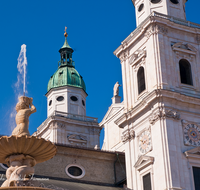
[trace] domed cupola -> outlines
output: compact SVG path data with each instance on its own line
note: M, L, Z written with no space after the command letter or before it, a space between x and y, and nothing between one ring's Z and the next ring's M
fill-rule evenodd
M58 63L58 69L51 77L48 83L47 91L48 93L51 89L64 86L71 86L81 88L86 92L86 87L82 77L75 68L75 64L73 60L72 61L72 56L73 50L69 45L67 41L67 37L68 35L65 30L64 37L65 35L65 40L64 44L59 51L60 53L60 60Z
M65 29L65 34L64 32L65 40L64 44L59 51L60 53L60 60L58 63L58 68L56 72L52 75L48 83L47 92L46 97L47 95L48 101L48 116L52 114L55 111L65 112L73 114L82 115L86 115L85 101L87 96L85 83L84 82L82 77L75 68L75 64L72 58L73 49L69 46L67 39L68 33L67 35L66 28Z

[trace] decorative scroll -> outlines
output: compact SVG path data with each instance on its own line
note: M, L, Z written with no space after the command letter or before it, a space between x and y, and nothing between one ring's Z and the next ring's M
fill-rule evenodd
M151 117L150 115L149 120L150 124L154 124L157 120L163 118L161 119L168 117L168 118L172 118L176 120L179 120L180 119L180 115L177 111L170 109L161 109L157 110L151 114Z
M122 138L122 142L124 142L124 143L131 140L135 138L135 131L132 129L128 130L126 130L123 134Z

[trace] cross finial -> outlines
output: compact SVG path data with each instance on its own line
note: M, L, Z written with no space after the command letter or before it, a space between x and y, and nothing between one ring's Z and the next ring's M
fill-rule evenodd
M66 25L65 27L65 28L64 32L65 30L64 36L67 37L68 35L66 31L67 29Z

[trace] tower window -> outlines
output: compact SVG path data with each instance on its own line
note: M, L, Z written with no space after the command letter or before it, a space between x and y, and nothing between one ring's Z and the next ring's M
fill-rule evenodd
M69 98L73 101L78 101L78 98L76 96L72 96Z
M57 96L57 101L63 101L64 99L64 97L63 96L59 96L58 98Z
M144 6L143 2L139 7L138 10L140 12L143 10Z
M52 100L49 101L49 106L53 105L52 104Z
M143 175L143 190L152 190L151 183L151 177L149 172L148 175L147 173L144 177Z
M179 66L180 72L181 83L191 85L193 85L192 76L191 70L191 66L189 62L187 60L183 59L182 58L179 62Z
M142 67L140 67L137 74L138 86L138 94L139 94L145 90L146 89L145 82L144 68Z
M82 101L82 105L85 106L85 103L83 99Z
M196 167L193 167L193 174L194 178L195 190L200 190L200 179L199 181L200 177L200 168Z
M161 2L161 0L150 0L151 3L155 4Z
M178 4L180 2L177 0L169 0L174 4Z

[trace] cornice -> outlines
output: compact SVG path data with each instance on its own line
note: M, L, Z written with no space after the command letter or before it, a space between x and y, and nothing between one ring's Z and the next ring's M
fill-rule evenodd
M63 128L66 123L67 124L81 125L83 126L91 128L91 127L96 129L100 129L100 126L99 128L98 123L94 122L87 122L78 120L74 120L69 118L59 117L61 116L57 116L51 115L53 116L50 116L38 127L36 132L34 132L35 135L39 135L43 133L45 131L49 129L47 128L50 128L51 123L56 122L61 122L61 124L58 124L58 127ZM64 122L65 124L63 124Z
M180 93L171 91L170 90L156 89L158 90L154 90L147 95L133 108L125 113L120 117L116 120L113 122L120 127L124 127L122 125L124 124L131 119L135 120L134 119L135 117L145 109L149 107L150 108L151 103L157 99L157 101L162 102L164 98L168 99L172 99L176 101L182 102L190 104L194 104L196 106L200 106L200 98L188 96L185 95ZM167 109L158 110L154 116L154 112L150 117L150 123L154 124L155 121L160 117L169 117L175 119L180 119L180 117L179 113L175 110L169 108L165 108Z
M185 31L192 34L196 35L196 39L199 44L200 42L200 25L188 21L184 21L183 19L183 22L187 23L187 25L183 25L179 23L173 21L177 19L177 18L168 16L160 13L153 12L153 13L146 18L133 32L131 32L129 36L123 41L122 41L120 46L114 51L114 55L115 55L119 58L122 53L127 51L129 48L136 40L137 39L145 33L147 33L145 35L148 39L150 35L161 32L162 33L165 35L167 34L169 29L174 29L177 31ZM195 26L197 27L192 27Z

